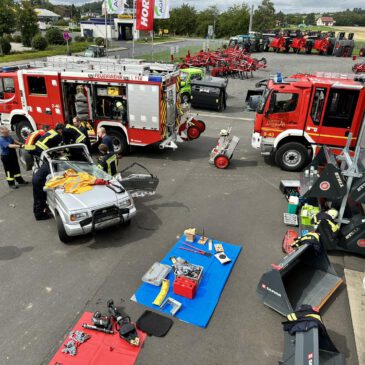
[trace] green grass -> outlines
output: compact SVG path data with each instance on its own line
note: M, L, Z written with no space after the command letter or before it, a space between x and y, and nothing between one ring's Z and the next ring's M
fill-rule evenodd
M154 37L154 43L161 43L174 41L178 41L184 39L181 37L169 37L165 36L167 37ZM142 39L135 42L138 43L142 43L140 44L148 43L152 43L152 41L151 37L148 37L146 40Z
M10 62L27 60L31 59L40 58L58 55L62 55L67 53L67 45L52 45L54 46L49 46L46 50L42 51L37 51L35 50L16 53L11 54L3 56L0 56L0 63L5 63ZM85 50L87 46L93 43L87 42L76 42L69 45L71 53L81 52Z

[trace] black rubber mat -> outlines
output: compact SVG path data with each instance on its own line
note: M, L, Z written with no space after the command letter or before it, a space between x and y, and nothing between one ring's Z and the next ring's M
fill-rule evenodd
M158 337L162 337L166 335L172 326L173 324L173 320L148 310L146 310L136 322L138 328L149 335Z

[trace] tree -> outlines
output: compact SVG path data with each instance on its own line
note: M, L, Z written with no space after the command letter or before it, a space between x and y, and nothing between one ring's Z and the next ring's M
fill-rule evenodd
M270 29L275 27L275 11L274 4L269 0L262 0L262 3L254 13L253 20L253 29L256 31L263 31L267 29Z
M214 26L214 25L218 26L217 22L218 22L219 15L219 11L217 7L215 6L211 6L206 9L202 11L197 14L196 27L196 34L200 36L205 37L207 34L209 24Z
M315 14L314 13L310 13L306 15L305 20L305 24L308 25L312 25L312 26L316 24Z
M169 27L171 32L182 35L194 34L196 25L196 17L197 13L194 7L190 6L184 3L181 7L172 9L170 12Z
M250 19L249 9L245 3L241 5L234 5L230 7L224 12L219 16L218 22L216 28L216 33L218 37L229 36L248 33L249 24L249 17Z
M9 34L13 33L15 26L16 21L14 5L14 1L12 0L1 0L0 3L0 37L1 37L5 34Z
M18 17L17 21L18 25L18 30L19 28L22 38L22 42L24 46L30 47L32 39L39 31L37 22L38 22L37 14L29 1L23 0L18 10Z
M0 36L0 55L6 55L10 53L11 49L11 45L9 41L5 38L3 37L1 38Z
M282 25L286 23L286 18L285 14L281 11L280 11L276 14L275 18L276 20L279 24L279 26L284 26Z

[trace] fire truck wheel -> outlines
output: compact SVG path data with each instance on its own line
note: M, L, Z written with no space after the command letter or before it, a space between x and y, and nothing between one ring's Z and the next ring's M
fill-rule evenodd
M190 95L187 93L183 93L181 96L181 102L184 103L189 103L190 101Z
M18 138L21 143L24 143L30 133L33 132L33 129L31 125L28 120L24 119L21 119L16 125L16 133Z
M205 123L203 121L199 120L194 120L193 122L195 126L199 129L200 133L203 133L205 131L206 127Z
M129 146L125 137L123 133L116 130L108 130L107 133L113 140L113 144L115 153L120 154L123 156L128 154L129 152Z
M60 217L58 212L56 211L55 217L57 225L58 234L60 241L66 244L71 242L72 241L72 237L71 237L66 233L61 217Z
M219 111L217 112L222 112L224 110L224 106L223 93L221 92L219 96L217 110Z
M214 160L214 165L219 169L226 169L229 165L229 158L226 156L222 154L220 154L216 156Z
M187 134L190 140L192 140L197 139L200 135L201 133L198 127L194 125L190 126L189 126L187 130Z
M286 171L301 171L305 166L307 164L308 156L307 148L303 144L296 142L290 142L281 146L276 152L275 156L275 160L276 164Z

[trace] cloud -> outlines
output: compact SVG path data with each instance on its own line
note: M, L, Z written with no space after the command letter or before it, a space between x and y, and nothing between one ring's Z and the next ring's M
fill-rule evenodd
M364 8L364 0L354 0L348 3L344 1L324 0L319 1L317 0L273 0L276 11L282 11L286 13L294 13L298 12L307 13L312 12L316 13L327 12L332 12L345 10L348 8ZM170 0L171 6L176 7L180 6L184 3L193 6L198 10L203 10L211 5L215 5L222 11L235 4L241 4L243 1L235 0L179 0ZM80 5L92 1L82 0L53 0L52 3L57 4L70 4ZM256 7L261 4L261 0L251 0L244 3L252 4Z

